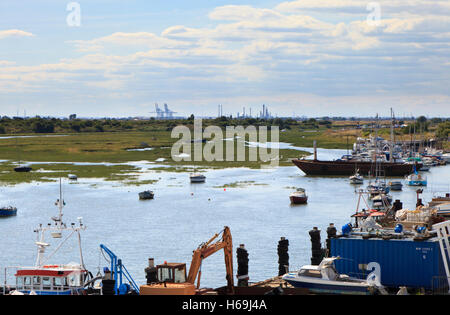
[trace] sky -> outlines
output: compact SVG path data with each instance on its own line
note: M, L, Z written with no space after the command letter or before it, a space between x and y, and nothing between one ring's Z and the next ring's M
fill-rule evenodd
M0 5L0 115L67 116L74 113L82 117L111 117L154 116L155 104L167 104L177 115L216 116L219 104L223 105L223 113L234 116L244 108L256 115L264 103L275 116L326 116L389 116L392 107L396 116L450 117L450 2L438 0L294 0L290 1L154 0L81 0L77 1L49 0L1 0Z

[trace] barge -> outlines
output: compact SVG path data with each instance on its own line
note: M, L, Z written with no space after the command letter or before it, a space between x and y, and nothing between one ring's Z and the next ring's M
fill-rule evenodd
M293 159L292 162L295 165L307 175L332 176L349 176L354 174L355 169L359 169L359 174L364 175L375 174L375 163L371 162L338 160L332 161L308 160L302 159ZM393 176L397 177L409 175L414 172L414 166L418 169L422 168L422 164L395 163L393 162L378 162L379 168L383 172L385 176Z

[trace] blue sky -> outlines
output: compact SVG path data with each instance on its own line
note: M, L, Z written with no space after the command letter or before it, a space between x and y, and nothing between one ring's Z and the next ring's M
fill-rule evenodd
M217 104L223 104L224 113L236 115L245 106L247 110L252 107L254 114L264 103L277 115L338 116L388 115L391 106L398 115L450 116L450 3L446 1L413 0L379 1L375 3L380 13L374 21L367 18L375 10L366 8L370 1L354 0L232 1L112 1L104 0L76 1L81 7L81 27L71 27L66 23L68 1L16 1L2 0L0 4L0 115L15 115L17 111L31 115L66 116L74 112L81 116L144 116L154 109L154 103L168 103L171 108L183 115L217 115Z

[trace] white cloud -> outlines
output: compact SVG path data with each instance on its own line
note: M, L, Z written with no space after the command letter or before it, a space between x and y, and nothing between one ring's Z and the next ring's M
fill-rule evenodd
M10 29L12 30L5 30L1 31L0 29L0 40L5 38L12 37L30 37L34 36L32 33L20 30L14 29Z
M56 89L61 91L75 89L82 91L83 97L99 96L110 100L113 94L125 101L146 102L155 95L167 95L180 102L189 95L216 103L232 94L242 94L240 100L281 103L285 101L293 106L303 97L311 101L307 104L344 104L346 98L355 102L370 98L371 107L389 93L404 98L398 103L406 104L414 95L428 102L435 96L441 105L448 101L448 75L441 65L448 65L450 19L437 13L418 15L411 10L402 11L407 3L426 6L426 1L415 0L394 2L380 1L383 14L378 26L369 25L365 19L367 1L327 0L318 1L305 0L284 2L272 9L232 5L217 7L208 15L213 25L198 27L172 25L159 34L148 32L118 32L87 40L74 40L69 42L82 56L62 59L58 62L31 66L18 65L8 61L0 61L0 94L4 94ZM330 12L354 13L361 9L363 15L339 21L337 17L311 12L318 9ZM288 101L284 95L294 95L295 99ZM449 5L439 0L439 4L444 9Z

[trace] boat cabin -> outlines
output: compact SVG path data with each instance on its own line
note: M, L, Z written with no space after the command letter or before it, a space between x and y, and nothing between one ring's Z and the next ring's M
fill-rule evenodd
M32 291L38 295L62 295L81 294L85 280L86 271L76 267L66 268L64 266L52 265L32 268L19 269L15 275L16 279L16 290L29 295Z
M333 263L335 259L333 258L324 258L321 263L317 266L309 265L304 266L298 271L298 276L305 277L310 277L323 279L328 280L336 280L339 278L339 274L335 268Z

